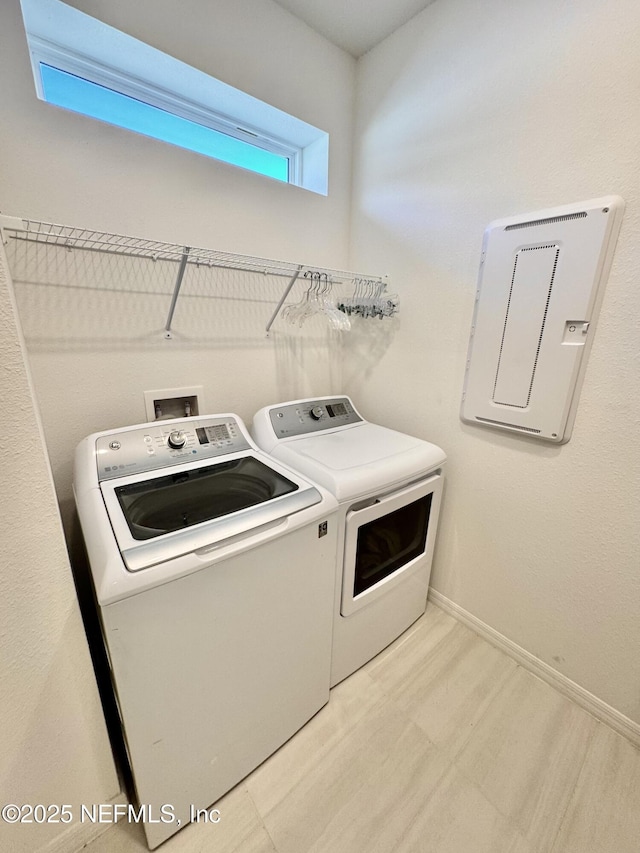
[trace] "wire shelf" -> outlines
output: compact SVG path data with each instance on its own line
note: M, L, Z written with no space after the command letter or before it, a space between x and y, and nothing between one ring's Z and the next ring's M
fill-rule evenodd
M34 220L0 216L0 228L14 238L41 243L48 243L72 249L107 252L155 260L165 260L181 262L188 248L188 264L205 265L285 276L292 276L298 269L324 273L339 281L350 281L356 278L367 278L381 282L383 277L378 275L369 275L310 264L288 262L254 256L250 256L204 248L193 247L112 233L49 223Z
M370 275L315 265L289 262L147 239L71 226L43 222L37 220L0 215L0 229L4 243L9 239L59 246L72 250L107 253L146 260L175 262L178 266L175 285L165 331L165 337L171 337L171 324L186 267L191 265L236 270L288 278L289 282L279 303L266 328L268 333L295 281L306 273L325 275L335 282L349 282L365 279L374 282L384 283L385 278L379 275Z

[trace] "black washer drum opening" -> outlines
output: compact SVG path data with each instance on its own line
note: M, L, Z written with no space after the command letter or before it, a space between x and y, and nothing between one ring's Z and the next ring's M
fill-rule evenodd
M244 458L159 477L140 483L117 487L115 493L132 536L135 540L145 540L221 517L270 500L298 489L295 484L253 457Z

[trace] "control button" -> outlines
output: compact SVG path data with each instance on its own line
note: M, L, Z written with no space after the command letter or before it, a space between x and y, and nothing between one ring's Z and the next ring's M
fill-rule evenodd
M114 450L118 450L121 448L121 444L119 441L115 440L109 443L109 445L110 449Z
M320 420L323 415L323 410L321 406L316 406L310 410L310 415L312 419L316 420Z
M169 435L167 441L168 444L171 448L178 449L182 448L185 445L187 438L186 434L180 430L173 430Z
M148 435L145 435L144 438L144 442L148 444L153 442L152 436Z

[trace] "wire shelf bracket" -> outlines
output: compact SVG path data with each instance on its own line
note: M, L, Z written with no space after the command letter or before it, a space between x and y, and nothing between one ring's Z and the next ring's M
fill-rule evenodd
M170 306L165 329L165 338L171 339L172 335L171 330L171 326L180 290L184 276L189 256L190 247L184 247L182 258L181 258Z

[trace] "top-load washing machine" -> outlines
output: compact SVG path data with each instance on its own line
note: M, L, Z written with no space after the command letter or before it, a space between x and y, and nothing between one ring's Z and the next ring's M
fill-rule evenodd
M339 521L331 676L332 686L351 674L393 641L425 611L433 551L442 493L445 453L436 445L366 421L346 396L298 400L265 407L254 416L252 433L257 444L269 454L329 490L339 501Z
M336 500L330 493L258 450L238 416L226 414L144 424L91 435L77 447L73 488L89 559L99 618L140 810L149 847L154 848L193 818L197 810L208 807L272 753L328 701L337 533Z

